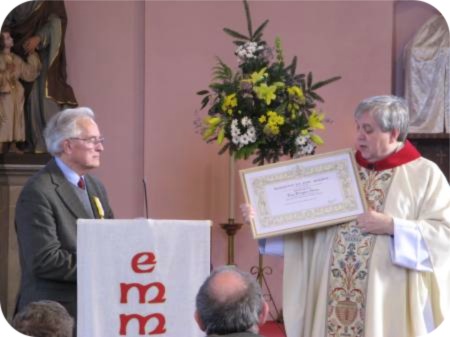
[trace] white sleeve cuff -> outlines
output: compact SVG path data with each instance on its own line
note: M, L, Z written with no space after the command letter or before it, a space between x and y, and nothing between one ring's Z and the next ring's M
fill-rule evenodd
M428 250L417 224L415 222L403 219L394 218L394 234L390 241L390 250L392 262L397 265L402 267L419 271L432 272L433 270Z
M275 237L271 238L263 239L258 240L259 250L260 254L264 255L268 255L283 256L284 254L284 241L282 236L278 236L280 237Z

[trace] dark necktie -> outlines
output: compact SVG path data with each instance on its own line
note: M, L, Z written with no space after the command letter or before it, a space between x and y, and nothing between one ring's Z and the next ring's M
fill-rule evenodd
M85 182L83 177L80 177L80 178L77 185L78 185L78 187L84 190L85 190Z

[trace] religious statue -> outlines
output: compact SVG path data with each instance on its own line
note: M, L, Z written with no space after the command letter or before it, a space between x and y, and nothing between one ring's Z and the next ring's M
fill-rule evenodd
M35 52L30 54L25 61L11 51L14 41L8 29L4 28L1 32L0 37L0 153L9 151L12 152L18 152L16 144L25 140L24 103L24 88L18 79L30 82L35 80L39 74L40 66L39 58Z
M25 124L26 140L23 147L26 152L42 153L47 152L43 136L43 131L48 120L57 112L66 107L74 107L78 105L73 90L67 82L65 47L64 39L67 25L67 18L64 1L50 1L39 0L26 2L13 9L5 20L4 25L8 27L15 42L13 51L25 60L29 55L36 51L39 56L42 66L40 74L33 83L23 83L25 90Z

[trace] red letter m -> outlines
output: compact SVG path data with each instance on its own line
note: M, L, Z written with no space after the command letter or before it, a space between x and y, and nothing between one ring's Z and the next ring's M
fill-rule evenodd
M158 323L154 329L148 333L149 335L158 334L162 334L166 332L165 323L165 318L162 314L158 313L154 313L147 316L143 316L136 314L129 314L131 315L121 314L120 317L120 335L127 335L127 327L130 320L135 319L138 321L139 329L139 335L145 335L145 329L147 322L153 318L157 319Z
M121 298L120 303L128 303L128 293L130 289L134 287L138 290L139 294L139 303L144 304L146 299L146 296L150 289L154 287L156 288L156 293L147 303L164 303L166 299L165 298L165 288L163 284L159 282L154 282L147 285L143 285L138 283L128 283L130 284L122 283L120 284L121 294Z

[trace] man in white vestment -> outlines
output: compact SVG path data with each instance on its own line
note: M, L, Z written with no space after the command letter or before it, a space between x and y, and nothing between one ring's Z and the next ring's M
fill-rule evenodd
M365 100L358 105L355 114L357 132L356 145L356 159L369 210L350 223L291 234L284 237L284 261L283 302L285 323L288 337L332 337L336 336L359 337L411 337L427 334L450 316L450 190L448 182L436 164L422 157L410 142L406 139L409 119L407 106L402 99L391 96L377 96ZM267 240L266 250L278 242Z

